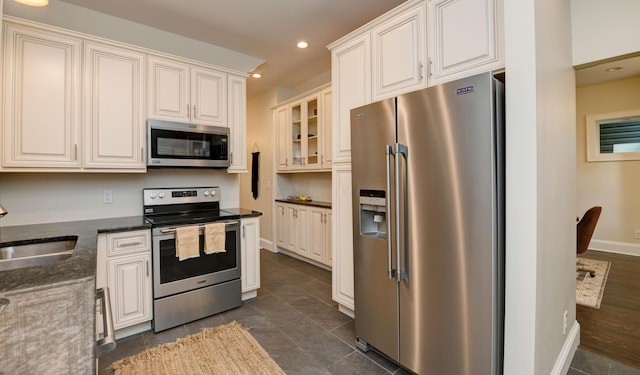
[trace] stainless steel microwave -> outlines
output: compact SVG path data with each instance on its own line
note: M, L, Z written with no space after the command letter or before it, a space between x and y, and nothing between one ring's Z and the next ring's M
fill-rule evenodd
M148 152L147 167L183 167L216 168L226 168L230 166L229 155L229 129L225 127L210 126L149 119L147 123L147 148Z

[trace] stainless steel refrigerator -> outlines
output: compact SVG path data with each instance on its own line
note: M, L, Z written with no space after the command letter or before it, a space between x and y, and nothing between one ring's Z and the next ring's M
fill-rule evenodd
M504 84L493 73L479 75L406 94L354 109L351 113L352 177L355 295L355 330L358 347L365 351L373 348L416 374L502 374L504 286Z

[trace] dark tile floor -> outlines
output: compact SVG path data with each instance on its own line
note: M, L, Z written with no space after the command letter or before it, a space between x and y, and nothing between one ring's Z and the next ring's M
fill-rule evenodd
M118 359L141 352L145 349L195 333L204 328L225 324L235 320L250 328L250 332L287 374L313 375L318 374L385 374L408 374L403 369L374 352L364 354L355 348L354 342L355 338L353 320L339 312L336 303L331 300L331 273L327 271L284 255L261 250L261 286L256 299L246 302L239 308L155 334L150 331L118 340L116 349L100 359L99 374L109 374L104 370L110 363ZM569 375L629 374L640 375L639 371L579 349L574 358Z

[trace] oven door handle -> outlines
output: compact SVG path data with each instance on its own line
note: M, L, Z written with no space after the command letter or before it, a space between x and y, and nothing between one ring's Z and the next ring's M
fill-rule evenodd
M160 229L160 233L165 234L171 233L175 233L177 227L167 227L169 228L164 228ZM238 221L222 221L222 223L224 223L228 225L237 225L238 223ZM199 230L203 230L205 226L203 225L198 225L199 229ZM221 223L219 222L214 222L217 223Z

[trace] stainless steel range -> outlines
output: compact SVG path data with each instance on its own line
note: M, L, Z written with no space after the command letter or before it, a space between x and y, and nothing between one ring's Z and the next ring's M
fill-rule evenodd
M219 209L220 191L218 187L201 187L197 188L175 188L143 189L144 217L152 226L153 314L153 330L157 332L240 306L241 302L240 239L240 225L238 220L227 220L225 211ZM199 254L187 259L181 260L177 257L176 234L177 228L191 227L197 238L192 239L198 246ZM214 223L224 223L224 251L209 253L204 251L205 236L204 229Z

